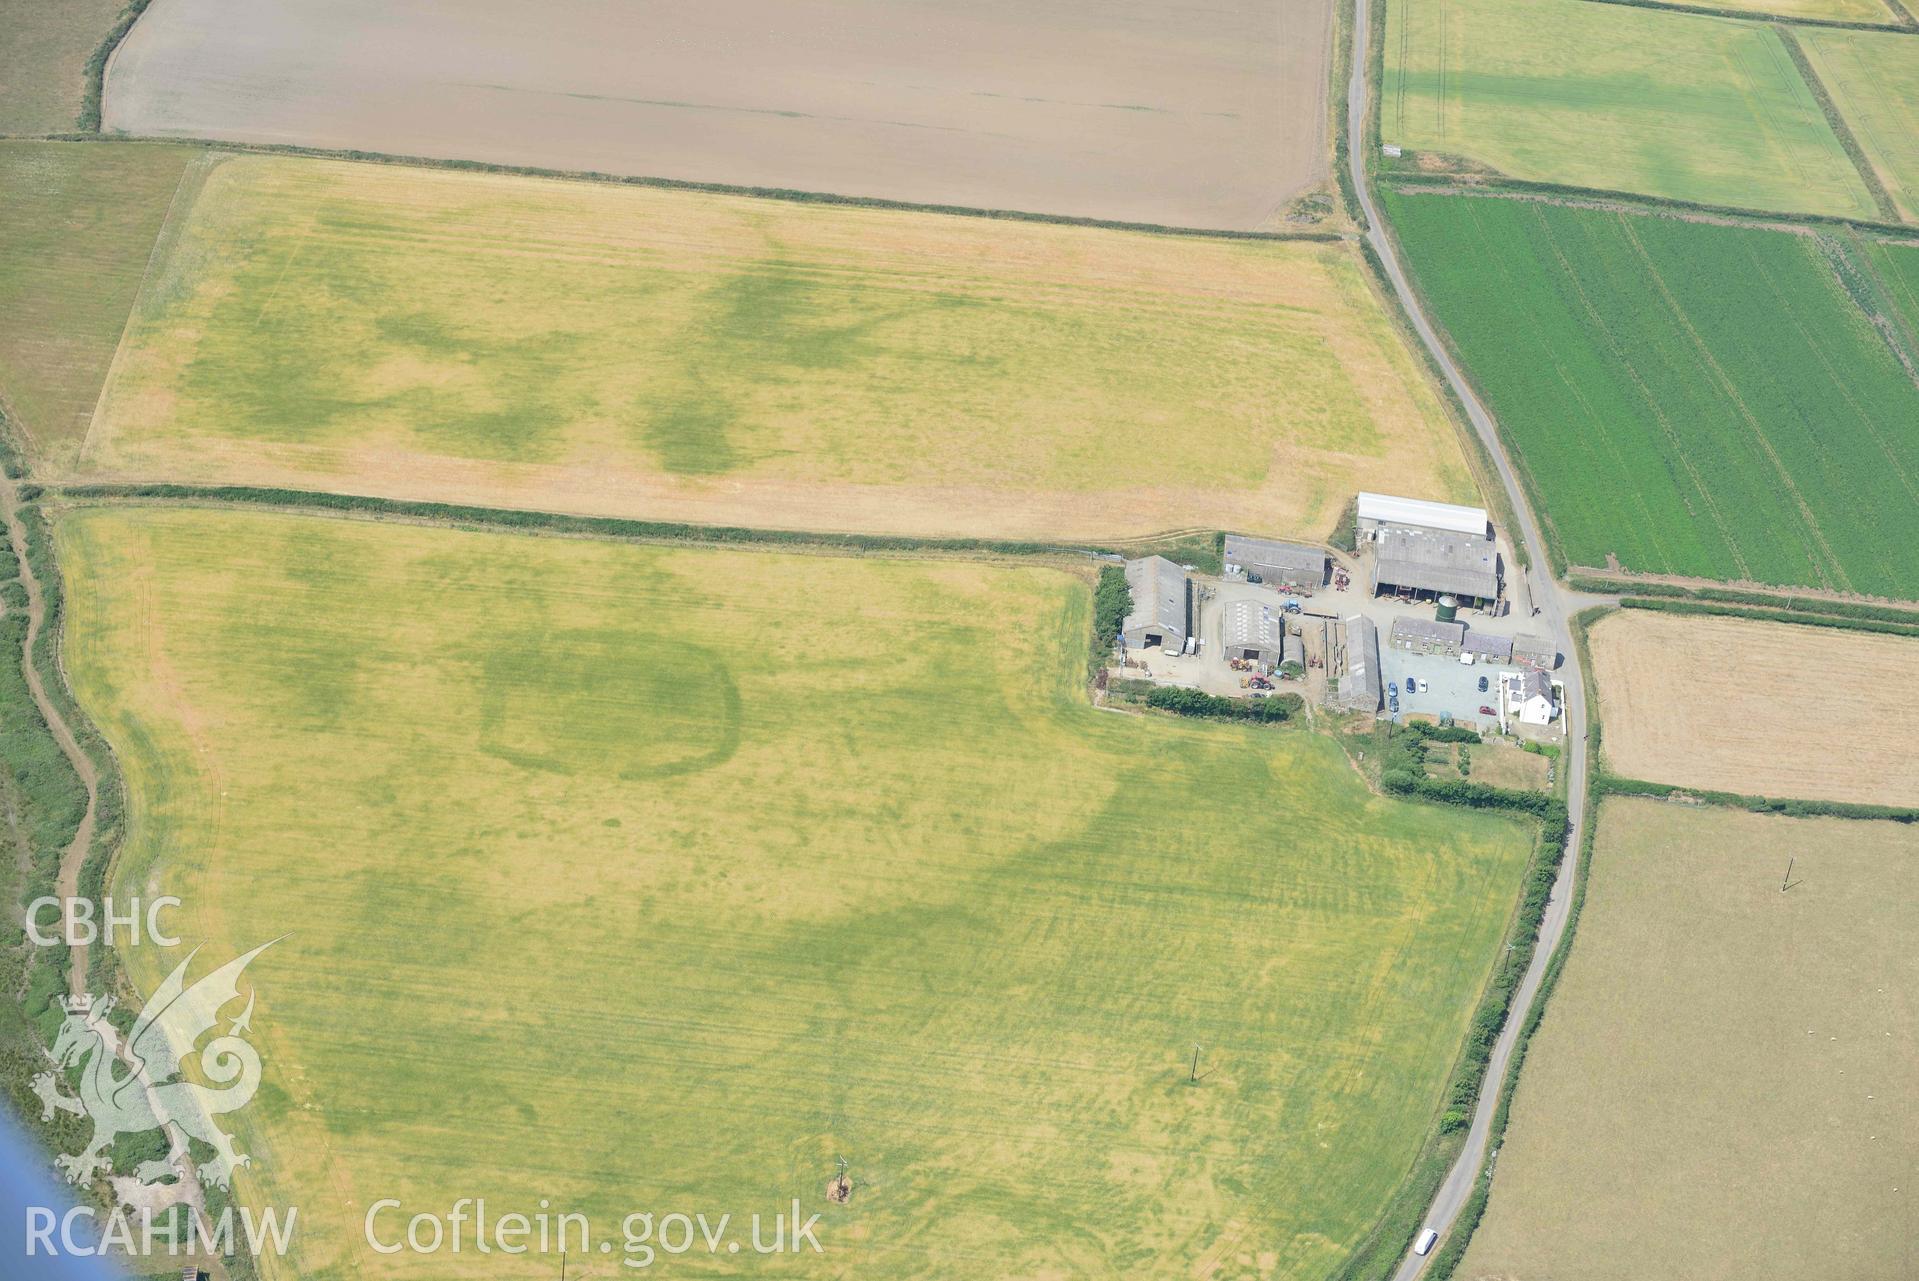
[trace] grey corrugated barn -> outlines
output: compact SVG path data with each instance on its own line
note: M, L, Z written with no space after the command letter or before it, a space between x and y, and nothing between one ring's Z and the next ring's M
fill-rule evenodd
M1221 617L1221 642L1223 654L1227 659L1244 659L1265 663L1280 663L1285 639L1285 625L1282 612L1273 606L1254 600L1237 600L1224 605Z
M1340 679L1337 702L1347 710L1377 712L1381 704L1382 686L1376 627L1370 619L1360 615L1345 618L1346 668Z
M1458 598L1460 603L1480 607L1494 605L1499 595L1499 567L1494 541L1488 537L1444 531L1383 526L1375 534L1374 592L1405 593L1421 598L1447 594Z
M1183 568L1162 556L1152 556L1126 562L1125 573L1132 600L1132 610L1122 623L1122 635L1128 648L1140 649L1158 646L1173 650L1181 649L1191 632L1191 594L1188 576Z
M1322 549L1228 534L1223 543L1223 560L1227 574L1241 573L1276 586L1316 589L1325 585L1329 555Z

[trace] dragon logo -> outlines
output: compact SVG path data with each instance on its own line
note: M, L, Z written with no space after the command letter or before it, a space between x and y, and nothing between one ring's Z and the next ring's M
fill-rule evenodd
M112 1165L106 1153L117 1137L160 1129L167 1134L176 1157L191 1137L214 1149L215 1158L198 1166L201 1181L210 1186L229 1187L234 1169L251 1163L214 1119L245 1106L257 1092L262 1076L260 1056L241 1034L249 1030L255 999L249 990L244 1011L196 1052L199 1072L211 1085L185 1079L180 1068L202 1037L216 1029L222 1009L240 998L238 980L248 965L278 939L249 951L189 985L185 976L198 948L173 970L147 1003L123 1041L106 1018L113 998L94 1003L84 996L62 1001L67 1015L49 1055L57 1069L41 1073L31 1084L43 1103L43 1120L50 1120L56 1109L93 1120L93 1134L82 1152L55 1158L70 1184L87 1184ZM135 1182L149 1186L175 1173L171 1158L146 1161L135 1170ZM78 1066L77 1096L63 1093L64 1073Z

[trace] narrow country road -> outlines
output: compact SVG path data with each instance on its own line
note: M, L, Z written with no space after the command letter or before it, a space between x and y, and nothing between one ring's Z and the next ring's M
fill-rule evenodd
M0 516L4 519L28 602L26 638L21 660L24 677L35 705L84 786L88 797L84 815L59 864L55 894L68 905L80 897L79 875L94 837L100 777L93 761L80 747L71 729L51 700L31 657L46 620L45 591L29 565L25 530L19 510L18 482L0 475ZM85 943L70 946L70 992L76 995L86 992L90 958Z
M1552 576L1540 528L1492 420L1437 335L1407 279L1368 185L1366 120L1370 101L1369 0L1355 0L1352 72L1349 81L1347 108L1348 161L1351 179L1367 223L1366 239L1380 258L1386 276L1414 330L1465 407L1472 426L1492 460L1520 527L1507 533L1515 544L1522 543L1534 568L1525 575L1523 596L1540 612L1536 622L1551 637L1564 658L1566 753L1570 828L1567 848L1541 926L1537 949L1512 1002L1507 1021L1496 1043L1463 1151L1440 1186L1421 1226L1437 1229L1443 1242L1472 1191L1486 1160L1491 1125L1516 1042L1537 995L1545 971L1564 934L1577 871L1577 852L1586 821L1588 767L1587 718L1584 683L1568 620L1575 603ZM1415 1281L1431 1258L1409 1254L1395 1273L1395 1281Z

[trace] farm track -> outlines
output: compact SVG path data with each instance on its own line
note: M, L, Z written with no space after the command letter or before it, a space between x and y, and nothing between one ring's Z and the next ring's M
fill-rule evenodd
M1588 766L1585 691L1580 655L1572 637L1568 612L1578 604L1551 575L1540 526L1495 423L1431 324L1399 261L1396 247L1372 196L1364 140L1370 136L1365 126L1372 101L1368 0L1355 0L1346 128L1349 175L1367 224L1366 238L1414 330L1466 410L1470 422L1497 471L1520 527L1512 532L1540 568L1523 576L1521 598L1535 608L1565 658L1568 789L1568 825L1565 849L1530 964L1514 996L1492 1054L1462 1152L1440 1186L1424 1224L1446 1235L1471 1195L1485 1161L1495 1113L1502 1098L1511 1059L1546 974L1566 930L1578 874L1578 858L1586 817ZM1394 1275L1397 1281L1411 1281L1421 1275L1429 1258L1409 1254Z

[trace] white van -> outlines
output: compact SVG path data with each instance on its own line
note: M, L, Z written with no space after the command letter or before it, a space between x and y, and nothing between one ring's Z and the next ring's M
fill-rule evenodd
M1419 1256L1425 1256L1432 1250L1438 1238L1437 1230L1427 1227L1419 1236L1414 1247L1414 1253Z

